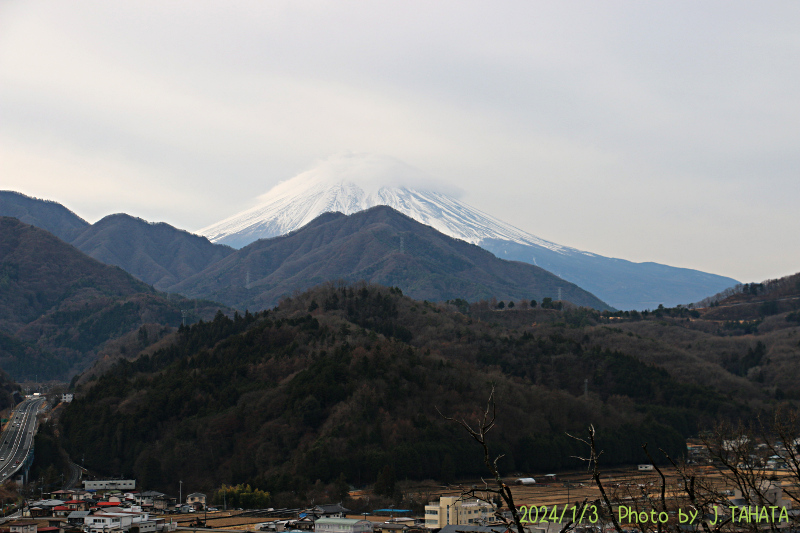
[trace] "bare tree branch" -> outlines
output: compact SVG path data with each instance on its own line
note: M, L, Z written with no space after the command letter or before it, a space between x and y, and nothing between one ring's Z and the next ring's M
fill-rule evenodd
M590 424L588 441L571 435L567 433L570 437L588 445L590 453L589 458L578 458L587 462L589 471L591 471L594 481L601 493L602 497L617 533L622 533L622 529L614 513L613 507L604 488L600 478L600 474L598 466L598 458L603 452L597 452L595 440L595 428Z
M522 524L521 519L510 489L503 481L500 475L497 463L503 454L492 459L486 439L486 435L494 428L496 419L496 404L494 400L495 387L493 385L479 426L475 430L464 418L458 419L443 415L437 406L436 411L445 419L459 424L468 432L470 436L482 446L484 454L484 463L490 471L498 488L495 492L501 496L510 510L517 533L526 533ZM511 527L508 520L500 513L498 508L496 515L507 527Z

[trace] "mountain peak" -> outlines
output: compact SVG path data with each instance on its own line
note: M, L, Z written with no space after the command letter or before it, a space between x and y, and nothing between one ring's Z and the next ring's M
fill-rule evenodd
M486 239L499 239L525 244L534 244L558 252L567 248L539 238L492 217L458 200L453 187L437 181L422 171L394 158L381 155L357 153L343 153L331 157L313 168L277 185L259 198L260 205L198 231L214 242L226 244L239 248L261 238L269 238L285 234L304 226L325 212L339 212L348 215L379 205L386 205L449 236L477 244Z

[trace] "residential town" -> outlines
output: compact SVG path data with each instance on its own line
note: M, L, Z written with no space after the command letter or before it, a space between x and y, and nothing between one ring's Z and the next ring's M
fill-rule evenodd
M424 516L413 516L411 510L392 507L355 515L340 503L315 505L300 509L222 509L212 506L204 493L194 492L176 497L152 490L137 490L136 480L131 479L83 480L83 490L59 490L42 494L40 499L28 500L18 512L0 521L0 533L165 533L179 530L231 532L244 531L261 531L277 533L397 533L431 532L442 533L508 533L511 516L508 511L498 512L495 504L480 498L464 494L440 497L424 506ZM764 523L763 527L790 530L790 523L797 519L798 512L792 508L792 498L784 492L784 484L779 481L768 481L755 489L765 497L763 504L779 510L773 524ZM738 490L727 491L728 498L716 506L717 517L731 522L731 531L749 530L754 512L746 502L757 499L756 494L745 494ZM529 533L558 533L570 522L569 518L534 520L532 511L523 528ZM552 474L541 477L541 483L530 477L517 478L513 483L519 490L528 490L535 486L546 486L546 482L554 483L558 476ZM609 521L578 523L576 530L582 533L603 533L615 530ZM630 521L625 533L638 533L634 521ZM638 472L651 470L653 465L639 465ZM687 531L698 530L699 522L692 525ZM524 512L527 506L521 504L519 508ZM676 520L668 516L663 522ZM735 515L737 506L742 514ZM700 520L711 520L709 515ZM557 509L564 507L552 504Z

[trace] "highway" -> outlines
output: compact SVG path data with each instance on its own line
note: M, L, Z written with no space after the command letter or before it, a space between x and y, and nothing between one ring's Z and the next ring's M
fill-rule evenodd
M15 474L24 462L29 450L33 445L33 438L35 434L37 421L36 414L44 403L45 398L29 398L20 403L14 410L5 431L0 434L0 469L0 481L4 481Z

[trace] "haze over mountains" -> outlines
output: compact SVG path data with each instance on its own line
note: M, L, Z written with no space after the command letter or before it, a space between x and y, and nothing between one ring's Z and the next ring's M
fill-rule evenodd
M393 158L367 154L344 154L329 159L315 168L277 185L260 198L260 205L198 231L214 242L242 247L258 239L275 237L300 228L321 214L335 211L350 214L378 205L386 205L449 236L479 245L502 258L536 265L580 286L619 309L652 309L661 304L669 306L694 302L738 283L732 278L654 263L635 263L622 259L610 258L547 241L480 211L443 192L422 172Z
M176 283L198 272L234 251L228 246L213 244L203 237L173 227L165 223L153 223L125 214L108 215L94 224L88 223L58 203L29 197L12 191L0 191L0 216L11 216L52 233L98 261L118 267L160 290L167 290Z
M88 255L104 263L118 265L133 275L160 290L165 290L234 252L229 246L211 244L207 239L173 227L165 223L152 223L124 214L113 214L88 227L72 241L73 245Z
M385 206L350 216L327 213L290 235L254 243L238 251L162 223L154 224L123 214L111 215L84 229L71 243L80 250L96 259L119 267L161 290L212 299L241 309L257 310L274 306L281 297L326 281L363 279L400 288L414 298L436 301L459 298L473 300L495 298L506 300L557 298L560 289L563 298L579 305L608 310L607 304L584 290L532 265L501 260L476 246L449 237ZM24 203L17 193L1 193L0 214L4 212L4 198L11 197L13 205ZM45 225L57 214L31 208Z
M51 231L95 259L120 267L159 290L178 292L242 307L274 305L282 295L325 281L337 279L354 280L359 276L377 283L394 282L408 294L419 299L482 298L514 299L558 297L558 288L577 297L574 303L603 309L609 306L624 309L640 309L691 303L735 285L737 280L694 270L604 257L544 240L457 200L422 172L390 157L345 153L272 188L257 207L201 230L207 239L162 223L155 224L124 214L110 215L91 225L61 205L10 192L0 192L0 215L14 216ZM343 241L318 241L301 260L299 249L291 253L282 248L291 242L300 247L298 238L258 246L268 251L235 253L233 248L294 233L327 213L357 214L375 206L387 206L420 223L412 229L401 218L389 217L384 222L402 225L394 228L395 235L410 231L422 241L443 243L441 234L482 247L500 258L532 265L527 270L508 263L494 269L492 276L506 276L505 282L489 281L474 250L462 257L463 246L455 255L472 265L456 275L450 262L451 244L432 246L441 255L412 257L417 251L407 247L404 261L414 262L415 268L402 267L397 260L377 266L380 254L391 255L398 246L376 241L374 234L365 234L354 240L347 232L335 234ZM546 270L567 282L531 282L535 278L543 279ZM577 296L573 283L591 296ZM276 254L286 262L280 264L269 254ZM435 237L423 227L442 232Z

